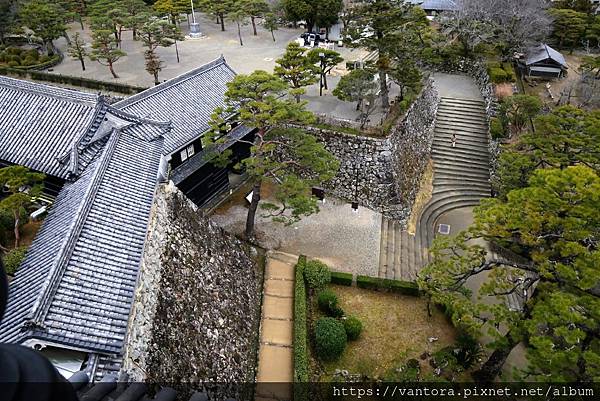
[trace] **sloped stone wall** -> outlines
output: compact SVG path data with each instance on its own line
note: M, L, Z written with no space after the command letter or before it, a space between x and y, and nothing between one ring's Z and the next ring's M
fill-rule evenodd
M256 264L253 250L199 214L195 206L172 185L161 185L157 191L147 238L139 285L136 293L123 369L134 379L172 383L184 381L203 382L247 382L253 380L254 374L260 312L261 275Z
M439 94L432 80L429 79L420 96L412 105L401 124L395 127L390 137L390 141L392 145L392 170L397 193L400 194L400 202L412 207L419 189L421 178L430 159L434 135L436 115L440 99ZM409 217L410 209L408 214L401 219L403 223Z

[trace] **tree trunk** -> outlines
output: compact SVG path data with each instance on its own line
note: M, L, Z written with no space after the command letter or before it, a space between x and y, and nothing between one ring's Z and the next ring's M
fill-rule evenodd
M326 27L326 34L325 38L328 40L329 40L329 36L330 28L328 27Z
M380 94L381 98L382 106L385 109L389 108L389 93L387 85L387 74L384 70L380 69L379 71L380 87Z
M81 63L82 69L84 71L86 70L85 65L84 59L85 58L81 57L79 59Z
M518 343L512 337L510 331L504 336L508 341L508 345L504 347L494 350L485 363L480 368L480 369L472 373L472 376L476 382L485 383L493 382L500 372L510 353Z
M160 84L159 78L159 74L158 71L155 71L154 73L153 71L154 81L155 86Z
M253 16L251 16L251 21L253 29L253 35L256 36L257 36L257 30L255 21L255 17Z
M14 210L13 213L15 221L14 230L15 241L14 246L15 249L19 247L20 237L19 227L20 219L19 214L19 210Z
M52 40L49 40L45 42L46 46L47 55L51 57L54 55L54 46Z
M108 62L108 66L111 73L115 79L119 78L117 74L115 72L113 66L113 62Z
M238 34L238 35L241 47L242 45L243 47L243 42L241 33L241 29L239 21L237 22Z
M133 40L136 41L137 39L137 31L135 27L133 27L132 30Z
M258 206L260 199L260 194L262 183L261 179L257 179L259 180L254 184L253 189L251 202L249 208L246 222L245 235L247 239L251 239L254 234L255 217Z
M322 73L323 77L323 81L324 89L328 90L327 79L327 74L324 70Z
M363 99L361 98L360 98L357 103L356 110L356 111L360 111L360 110L362 103Z
M225 31L224 17L223 14L218 15L220 16L221 31Z
M79 21L78 21L80 24L81 29L83 32L84 28L83 19L81 15L79 15Z
M296 94L294 95L296 102L296 103L300 103L301 101L301 96L300 94Z
M272 38L275 43L276 40L274 34L274 30L271 30Z
M71 41L69 36L67 32L68 31L64 31L63 33L63 37L64 37L67 43L67 45L71 45Z

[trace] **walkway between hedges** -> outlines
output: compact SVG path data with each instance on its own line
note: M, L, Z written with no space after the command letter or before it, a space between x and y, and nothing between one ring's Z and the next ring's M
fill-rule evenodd
M293 331L294 271L298 256L279 252L270 252L267 257L267 263L265 275L261 324L259 359L257 382L262 383L280 383L276 385L257 385L256 400L291 400L292 396L293 368Z

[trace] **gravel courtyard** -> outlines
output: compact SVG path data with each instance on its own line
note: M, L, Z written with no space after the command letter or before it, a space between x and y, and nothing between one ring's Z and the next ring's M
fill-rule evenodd
M377 276L382 215L360 206L357 212L353 211L350 204L338 199L327 198L325 204L319 203L320 212L304 218L293 226L287 226L273 222L268 218L259 217L260 209L257 214L256 231L261 245L269 249L295 254L302 254L322 260L334 270ZM212 219L228 231L240 235L244 228L247 211L247 203L241 203L239 199L228 203L221 207L212 215Z

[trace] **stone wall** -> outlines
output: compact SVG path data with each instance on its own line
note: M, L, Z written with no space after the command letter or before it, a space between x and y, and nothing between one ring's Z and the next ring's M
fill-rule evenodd
M314 128L309 129L340 162L340 171L325 187L335 196L350 201L357 200L361 205L382 213L388 217L405 223L409 216L422 174L430 157L436 111L439 100L439 95L430 79L420 95L406 113L404 117L392 130L391 134L385 138L377 138L347 134L334 131Z
M411 106L402 122L394 128L390 138L392 146L392 170L397 193L400 194L400 203L411 206L414 202L418 192L422 175L430 159L433 141L436 116L438 106L440 99L439 94L431 78L427 83L421 95ZM403 220L409 217L410 211L409 207L407 216L403 216Z
M155 197L141 270L140 282L136 291L123 367L133 380L143 380L173 383L182 381L243 382L253 381L259 332L261 277L253 250L199 214L195 206L171 184L160 186Z

